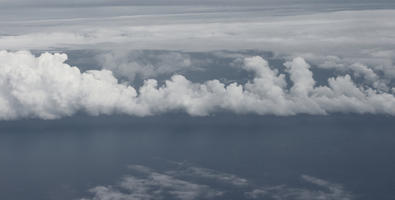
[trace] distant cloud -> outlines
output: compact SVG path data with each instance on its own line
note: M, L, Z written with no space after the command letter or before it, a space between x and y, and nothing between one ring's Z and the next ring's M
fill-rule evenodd
M91 189L90 192L94 194L92 200L147 200L162 199L166 196L171 199L189 200L202 199L211 199L214 197L221 196L223 192L210 188L209 186L184 180L162 173L158 172L143 166L130 166L142 174L139 177L135 176L126 176L117 186L99 186ZM88 200L87 198L82 200Z
M144 5L236 5L240 6L253 5L257 6L261 5L275 5L280 6L286 4L295 3L302 4L315 3L314 1L308 0L200 0L199 2L191 0L165 0L167 1L159 0L71 0L67 1L55 0L0 0L0 4L1 3L8 6L38 6L42 7L49 6L55 6L59 7L66 6L111 6ZM372 4L372 2L365 0L360 0L356 1L350 0L346 2L338 1L321 0L317 3L326 4L330 3L335 4L331 6L346 4L346 5L350 4L356 6L361 5L368 3ZM374 5L391 5L391 3L387 0L376 0Z
M169 171L164 170L160 172L144 166L138 165L130 165L132 175L127 175L117 185L103 186L98 186L89 190L92 195L92 198L85 198L81 200L135 200L163 199L165 196L172 199L192 200L203 199L226 199L234 194L243 196L243 199L267 199L265 198L280 200L350 200L354 199L352 194L346 190L342 185L329 182L325 180L302 174L301 179L307 184L299 187L294 187L287 185L263 186L254 184L252 180L248 180L239 176L214 170L191 165L182 165ZM222 185L218 185L217 182L222 182Z
M359 63L384 73L387 77L395 78L395 71L393 65L395 58L394 50L395 40L392 34L395 30L395 22L388 20L395 17L395 10L360 10L329 12L300 12L294 13L282 7L275 7L275 12L270 12L264 7L248 8L206 8L190 6L177 8L171 7L156 8L144 7L138 9L131 7L114 8L115 15L110 11L114 9L94 8L74 8L70 11L64 10L57 16L53 16L54 11L50 10L45 14L38 13L19 18L13 12L4 14L4 18L12 16L9 20L1 20L0 25L0 49L16 50L31 49L47 50L52 49L98 49L123 51L132 49L137 50L147 49L199 51L218 50L262 49L283 55L302 56L307 60L318 66L332 68ZM328 58L338 58L337 60ZM322 7L326 8L324 3Z
M207 179L212 181L216 181L227 184L235 186L239 186L241 187L248 186L249 183L247 179L232 174L220 172L210 169L193 166L187 166L181 165L178 167L182 167L182 169L172 170L174 171L168 171L167 174L170 174L177 177L180 176L185 178L186 177L198 177L202 179Z
M53 0L0 0L0 3L10 6L39 6L43 7L48 6L59 6L57 7L66 6L113 6L142 5L199 5L222 4L224 3L241 5L250 4L256 5L263 4L258 0L244 0L244 4L239 0L226 0L230 2L226 2L223 0L202 0L198 3L194 1L190 0L167 0L165 3L161 0L71 0L67 1ZM269 3L273 3L273 0L264 0L264 2ZM281 0L285 2L289 2L286 0Z
M180 52L162 52L150 53L146 51L119 51L113 51L101 54L97 56L97 59L102 66L102 68L112 71L117 77L122 77L132 81L134 80L136 76L143 79L156 77L160 75L167 74L173 74L177 72L181 72L184 70L198 70L193 67L190 59L188 54L184 54Z
M302 175L301 177L304 181L314 185L321 188L317 190L313 190L304 188L295 188L284 185L258 188L246 193L249 198L256 199L262 199L269 198L277 200L350 200L354 199L353 195L349 192L344 189L342 185L332 183L318 178L306 175Z
M237 83L225 84L217 80L212 80L201 83L193 83L181 75L174 75L161 86L156 79L147 79L142 86L137 89L126 83L120 83L113 75L111 71L105 70L90 70L82 73L78 68L64 63L67 58L66 54L53 54L45 53L37 57L26 51L14 52L0 51L0 119L33 118L52 119L72 115L80 110L92 115L121 113L131 115L144 116L182 110L191 115L198 116L203 116L219 111L229 111L237 113L246 113L283 115L308 114L325 114L337 112L348 113L366 113L395 115L395 98L393 94L380 91L366 85L359 86L347 75L328 78L328 86L316 86L309 64L300 57L295 58L291 61L285 63L287 73L281 73L277 70L271 68L266 60L259 56L245 58L242 68L255 74L253 79L242 85ZM290 86L286 80L287 75L292 82Z

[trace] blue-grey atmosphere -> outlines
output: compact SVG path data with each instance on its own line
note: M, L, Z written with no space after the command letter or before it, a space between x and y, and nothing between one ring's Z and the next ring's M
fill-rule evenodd
M200 0L0 0L0 200L11 200L395 200L395 0Z

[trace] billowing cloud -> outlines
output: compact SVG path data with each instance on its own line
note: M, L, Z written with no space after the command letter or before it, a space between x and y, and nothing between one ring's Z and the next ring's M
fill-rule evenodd
M13 119L23 117L36 117L46 119L52 119L71 115L77 111L84 110L92 115L105 114L109 114L127 109L131 113L141 113L141 109L136 104L134 100L137 94L133 87L118 83L117 79L113 76L111 71L103 70L100 71L94 70L81 73L77 67L72 67L64 63L67 58L66 54L53 54L45 53L38 57L33 56L31 53L22 51L14 53L2 51L0 53L0 119Z
M380 91L366 85L358 85L347 75L329 78L327 86L316 86L309 64L300 57L285 63L286 73L281 73L269 66L268 62L259 56L245 58L241 68L254 74L254 78L244 84L235 83L225 84L217 80L212 80L201 83L192 82L182 75L174 75L162 85L155 79L145 80L143 85L137 89L126 83L120 83L113 75L111 71L105 70L91 70L84 72L65 63L68 55L45 53L37 57L26 51L13 52L0 51L0 119L35 118L52 119L71 115L80 111L84 111L92 115L121 113L130 115L143 116L178 111L182 111L195 116L203 116L220 111L228 111L238 113L272 114L276 115L315 114L326 114L335 112L384 114L395 115L395 98L393 94ZM289 85L286 80L286 76L292 81Z

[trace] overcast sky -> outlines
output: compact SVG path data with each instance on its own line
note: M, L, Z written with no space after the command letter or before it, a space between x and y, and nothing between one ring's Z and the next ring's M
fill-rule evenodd
M368 0L347 0L343 1L339 0L202 0L198 1L192 0L71 0L67 1L55 0L2 0L0 1L3 5L12 6L89 6L112 5L221 5L261 5L274 4L278 5L285 4L295 4L299 3L314 4L320 3L344 5L345 4L369 4L373 5L382 4L393 4L392 0L378 0L374 1Z

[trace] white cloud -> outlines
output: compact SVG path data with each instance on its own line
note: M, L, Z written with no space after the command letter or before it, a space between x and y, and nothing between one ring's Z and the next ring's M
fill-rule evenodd
M296 57L292 62L288 62L284 64L287 68L289 73L290 73L290 78L291 80L294 84L291 89L291 93L296 96L308 97L311 91L313 91L315 85L315 81L314 81L312 72L309 69L310 67L303 58L299 57Z
M366 82L374 87L374 88L385 91L387 91L390 89L386 86L390 81L394 79L395 75L395 69L392 65L392 62L388 63L384 65L375 63L370 63L374 66L370 67L365 64L360 63L359 61L347 60L341 58L337 56L327 56L318 58L311 55L307 57L315 64L319 66L318 67L326 69L333 69L341 73L353 73L354 77L361 78ZM380 77L376 72L380 72L384 73L384 77ZM391 60L393 57L387 57L386 60ZM373 64L377 64L379 66L376 66ZM370 61L365 61L368 63Z
M36 117L46 119L51 119L65 116L69 116L79 110L84 110L93 115L104 114L110 114L116 112L124 111L137 114L142 112L140 108L135 104L134 100L137 94L135 89L130 86L119 84L110 71L104 70L99 71L94 70L81 73L77 67L72 67L64 63L67 58L66 54L51 54L47 53L43 54L39 57L35 57L31 53L22 51L13 53L5 51L0 51L0 119L13 119L23 117Z
M157 77L155 76L166 74L171 74L185 70L198 70L191 66L191 61L189 55L178 52L158 52L152 55L147 52L135 51L113 51L101 54L97 56L97 60L101 63L103 69L109 70L119 77L124 77L131 81L137 76L143 79Z
M161 86L155 79L147 79L140 88L136 89L126 83L121 83L107 70L92 70L81 73L78 68L64 63L67 58L65 54L53 54L45 53L37 57L26 51L14 52L0 51L0 119L35 118L52 119L71 115L78 111L84 111L92 115L120 113L140 116L157 114L180 110L192 115L204 116L221 110L239 113L247 113L283 115L292 115L301 113L314 114L324 114L336 112L386 114L395 115L395 96L391 93L386 93L364 85L355 84L349 75L329 78L327 86L315 86L309 66L303 59L298 57L286 63L287 74L283 74L271 68L263 58L259 57L244 58L243 69L253 72L256 76L244 85L236 83L226 85L218 80L213 80L202 83L193 83L181 75L174 75ZM288 86L285 80L286 75L290 77L293 86Z
M178 8L170 7L157 7L137 9L133 7L117 8L115 14L102 8L94 12L89 12L90 8L71 12L66 10L62 10L62 15L54 17L44 15L43 19L35 20L28 19L6 20L0 22L0 49L18 50L23 49L39 49L43 50L64 48L69 49L95 49L114 50L118 52L124 52L131 49L136 50L146 49L202 51L225 49L229 50L252 49L262 49L291 57L302 56L310 62L320 67L333 68L340 70L357 70L363 77L370 78L379 72L385 75L387 81L395 78L395 69L394 65L395 57L394 51L395 39L393 35L395 28L395 22L390 20L395 17L395 10L360 10L333 12L318 12L314 13L298 12L285 12L279 8L278 13L294 13L275 16L259 11L263 7L257 7L258 11L251 10L251 8L236 8L223 9L208 7L183 6ZM116 68L132 77L136 73L150 78L149 74L160 72L155 66L147 66L142 70L137 63L125 62L130 68L125 68L122 64L118 66L108 64L113 61L117 62L121 58L116 55L107 55L105 66L112 69ZM376 83L378 89L389 90L381 83ZM369 67L368 71L358 67L351 67L359 64ZM49 9L48 14L54 14ZM105 13L97 15L92 13ZM77 14L77 18L72 14Z

